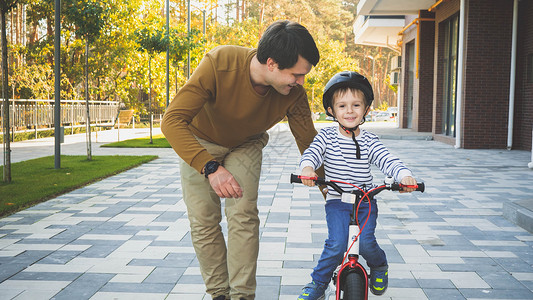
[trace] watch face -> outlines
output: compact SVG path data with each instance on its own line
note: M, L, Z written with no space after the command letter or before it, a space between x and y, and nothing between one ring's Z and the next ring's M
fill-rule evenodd
M205 167L205 175L208 176L208 175L213 173L216 172L220 164L218 162L214 161L211 161L207 163Z

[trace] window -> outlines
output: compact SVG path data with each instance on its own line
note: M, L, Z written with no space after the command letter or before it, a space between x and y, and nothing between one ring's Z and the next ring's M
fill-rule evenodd
M443 100L444 102L443 109L442 133L446 135L455 137L456 105L457 85L457 65L458 33L459 17L456 15L443 23L444 39L443 63L444 73Z

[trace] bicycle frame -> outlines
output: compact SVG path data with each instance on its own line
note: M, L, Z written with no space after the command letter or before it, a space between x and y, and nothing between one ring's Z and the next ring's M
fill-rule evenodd
M341 201L347 203L353 204L353 210L349 226L349 238L346 253L341 264L334 273L332 282L335 282L335 290L336 300L340 300L344 298L341 292L345 290L346 277L351 273L357 273L363 280L364 299L368 300L368 274L366 270L358 261L359 255L359 235L364 228L371 212L371 200L376 195L385 189L396 191L400 191L406 186L390 181L386 181L384 185L368 190L365 185L361 188L355 185L349 183L332 180L328 181L323 178L317 177L307 177L291 174L290 183L302 183L301 179L307 179L314 180L317 184L326 185L332 188L336 191L341 194ZM357 218L359 206L362 201L369 202L369 210L367 219L361 227ZM350 192L346 192L335 183L349 184L357 188ZM408 186L424 193L425 187L424 183L418 183L417 186ZM326 295L327 300L330 294Z
M364 201L364 196L361 196L361 192L357 191L356 193L342 193L341 200L343 202L353 204L353 209L349 226L349 237L345 256L339 270L335 272L333 277L335 284L335 292L336 300L341 300L341 291L344 291L344 284L347 274L351 272L357 272L363 279L364 300L368 300L368 274L366 270L359 262L359 236L361 232L366 224L366 220L362 227L358 226L360 225L357 217L358 213L358 209L361 201ZM367 217L367 220L370 215L371 206ZM367 190L364 186L362 190ZM370 203L369 199L365 200Z

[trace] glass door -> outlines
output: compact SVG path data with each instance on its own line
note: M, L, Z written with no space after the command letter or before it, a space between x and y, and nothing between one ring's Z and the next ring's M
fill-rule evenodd
M407 87L407 101L405 109L407 124L407 128L412 128L413 108L413 99L415 72L415 46L414 42L411 42L406 45L407 56L408 60L407 77L408 77L407 82L408 86Z
M443 23L444 35L444 49L443 68L444 70L443 105L442 133L446 135L455 137L456 131L455 125L456 113L457 79L457 60L458 38L458 27L459 17L457 15L452 17Z

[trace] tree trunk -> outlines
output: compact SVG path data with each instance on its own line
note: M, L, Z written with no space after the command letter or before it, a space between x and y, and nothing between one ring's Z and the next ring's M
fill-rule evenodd
M153 144L152 136L153 122L152 111L151 92L152 92L151 87L152 83L151 72L151 54L149 57L149 113L150 131L150 144Z
M51 40L54 35L53 24L52 19L48 17L46 21L47 25L47 38ZM48 61L50 65L53 65L54 63L54 57L52 53L48 54Z
M236 17L235 21L238 22L239 22L239 11L240 9L239 4L239 0L236 0Z
M91 129L90 109L89 104L89 73L88 69L89 43L87 38L86 42L85 57L85 87L86 109L86 131L87 153L87 160L91 161L92 160Z
M265 0L261 0L261 7L260 14L259 23L260 27L261 27L263 20L264 14L264 10Z
M1 23L1 37L2 59L2 68L3 90L3 95L4 101L3 110L4 130L3 134L4 150L4 157L3 178L4 182L9 183L11 182L11 160L10 137L10 106L8 94L9 94L8 71L7 41L6 22L6 12L3 10L0 11Z

